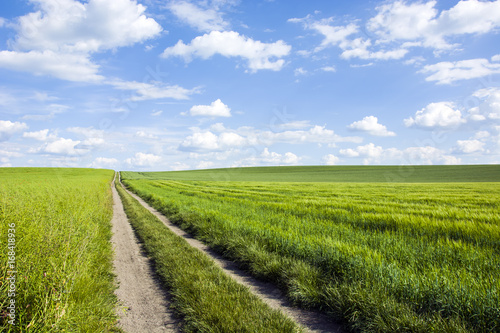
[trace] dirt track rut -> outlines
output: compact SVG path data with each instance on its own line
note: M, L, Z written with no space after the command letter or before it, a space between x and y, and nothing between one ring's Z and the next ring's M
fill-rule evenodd
M147 257L143 252L124 211L122 203L113 182L112 187L113 199L112 242L115 253L114 265L116 277L119 287L115 292L120 301L121 306L117 310L120 318L118 326L128 333L140 333L149 332L153 333L180 332L178 324L168 307L168 298L166 294L161 288L149 261Z

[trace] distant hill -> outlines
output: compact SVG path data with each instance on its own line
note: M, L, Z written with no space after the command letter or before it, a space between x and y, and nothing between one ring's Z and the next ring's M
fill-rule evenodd
M432 166L295 166L261 167L230 168L181 171L155 172L122 172L123 179L148 179L218 181L248 181L271 182L403 182L423 183L428 182L500 182L500 165L434 165Z

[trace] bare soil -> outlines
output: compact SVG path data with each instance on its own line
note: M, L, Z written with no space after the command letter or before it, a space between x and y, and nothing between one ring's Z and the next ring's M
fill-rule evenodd
M167 295L160 285L149 260L142 250L140 243L136 237L124 211L122 203L113 182L112 187L113 199L112 242L115 253L114 264L116 279L119 286L115 293L119 299L121 306L117 309L119 317L118 326L128 333L139 333L150 332L154 333L175 332L180 332L178 322L168 307L169 303Z
M220 266L228 275L241 284L247 287L257 296L274 309L278 309L305 328L309 332L334 332L339 333L343 332L340 325L332 321L329 317L322 313L316 311L300 309L291 305L284 294L274 285L270 283L258 280L245 271L239 268L236 263L226 259L212 250L203 243L197 240L175 225L160 213L135 194L127 190L126 191L131 195L159 219L171 230L177 235L182 237L193 247L203 252L212 258L218 266Z

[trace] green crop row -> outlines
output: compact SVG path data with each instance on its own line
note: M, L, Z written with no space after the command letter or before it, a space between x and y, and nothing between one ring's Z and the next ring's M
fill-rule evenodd
M496 183L449 183L423 184L283 183L180 181L125 179L128 186L175 222L229 257L239 261L257 276L274 281L287 291L290 298L302 306L320 308L346 324L352 331L371 332L404 331L419 332L495 332L500 330L500 185Z
M192 247L181 237L176 235L171 231L159 220L117 184L117 188L123 202L126 213L136 233L143 243L146 251L154 262L155 268L172 297L172 306L183 319L183 332L225 332L229 333L238 332L300 332L301 328L279 311L271 309L248 290L234 281L221 270L207 255Z
M116 302L112 262L111 233L112 199L109 185L114 173L109 170L19 168L0 168L0 332L105 332L120 331L115 327L116 319L114 311ZM14 244L13 253L7 250L9 244Z

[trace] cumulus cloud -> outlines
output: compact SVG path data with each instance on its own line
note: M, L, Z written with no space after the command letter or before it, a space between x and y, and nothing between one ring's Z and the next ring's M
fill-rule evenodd
M421 46L439 49L451 49L457 45L447 43L447 38L465 34L481 34L489 32L496 28L500 27L500 1L462 0L448 10L443 10L440 14L436 8L437 1L419 2L409 3L405 1L396 1L377 7L378 14L367 22L368 29L378 35L382 41L411 41L413 46Z
M181 144L181 148L189 150L213 150L226 149L232 147L239 147L243 146L248 145L248 140L236 133L232 132L224 132L219 135L214 134L210 131L203 132L197 132L192 135L187 137Z
M222 117L231 117L231 109L226 105L219 99L216 100L209 105L196 105L191 108L189 112L190 116L199 116ZM188 114L187 113L181 113L184 115Z
M76 148L77 145L81 143L81 141L75 141L71 139L60 138L52 142L46 144L42 149L43 152L52 154L63 155L71 155L69 156L77 155L81 155L87 152L86 150Z
M450 84L459 80L464 80L482 77L498 73L500 73L500 64L490 63L488 59L471 59L469 60L465 60L454 62L441 62L436 64L424 66L420 73L432 73L426 79L426 81L435 81L439 84Z
M192 3L185 1L173 1L166 7L183 22L200 31L206 32L223 30L229 26L228 22L224 21L220 12L213 8L202 8Z
M146 7L132 0L90 0L85 3L73 0L35 0L38 10L19 18L18 34L13 43L13 47L18 50L36 50L40 51L49 50L65 54L72 53L86 54L135 44L156 36L162 31L161 27L154 19L146 17L145 13Z
M469 154L477 152L481 152L484 151L484 147L485 143L475 139L472 140L458 140L457 143L456 151L460 153Z
M462 116L461 112L457 109L453 103L449 102L440 102L436 103L431 103L424 108L416 112L415 116L410 118L404 119L404 124L408 127L414 126L424 128L435 128L439 127L444 128L454 128L465 122L465 120Z
M161 161L161 156L139 152L140 153L136 153L134 157L126 159L125 162L130 165L133 166L143 167L144 166L153 166L157 164L157 163Z
M302 122L294 124L297 126L302 126L306 125L311 128L307 130L264 131L250 127L244 127L233 130L226 128L221 124L216 124L208 131L203 131L196 128L193 134L185 138L179 148L186 150L215 150L226 149L230 147L238 147L262 145L268 146L277 143L300 144L312 143L325 144L333 146L338 142L354 142L359 143L363 139L359 137L343 137L328 129L324 126L311 126ZM218 132L218 135L212 132Z
M196 37L187 45L181 40L174 46L166 48L162 54L162 57L166 58L174 56L183 57L186 62L191 61L193 57L207 59L217 54L227 57L239 57L247 60L247 65L253 73L263 69L267 69L276 71L281 70L285 63L282 57L286 56L290 53L291 47L281 40L273 43L265 43L251 39L236 32L232 31L211 31L213 32Z
M262 161L267 163L279 165L284 164L297 164L300 160L300 158L296 155L290 152L285 153L284 155L274 152L270 152L268 148L265 148L263 152L262 152L260 156Z
M28 127L25 123L17 122L6 121L0 120L0 142L9 140L15 133L20 132L27 129Z
M328 154L323 157L323 160L326 165L336 165L340 160L340 158L332 154Z
M20 71L28 72L38 75L46 75L65 80L79 82L102 82L105 78L99 74L99 66L91 61L91 54L134 44L158 36L162 30L161 26L152 18L147 18L144 13L146 8L135 1L127 0L108 1L104 0L93 0L83 3L73 0L32 0L38 10L19 18L16 26L17 32L15 39L8 42L13 51L0 51L0 67Z
M366 132L372 135L377 136L395 136L395 133L387 130L386 126L378 123L378 118L374 116L366 116L362 120L354 122L348 126L349 129Z
M118 160L114 158L98 157L88 166L91 168L95 168L100 169L105 168L103 169L116 167L116 166L120 164Z
M25 138L29 138L34 139L40 141L56 140L58 135L54 134L49 134L49 130L47 129L46 129L34 132L27 132L23 133L23 137Z
M410 147L402 150L395 148L391 148L385 149L372 143L363 146L359 146L354 149L343 149L339 151L340 154L347 157L359 157L363 158L363 164L367 165L374 164L393 164L420 165L443 164L460 164L461 160L451 155L447 155L445 151L432 146L416 147Z

